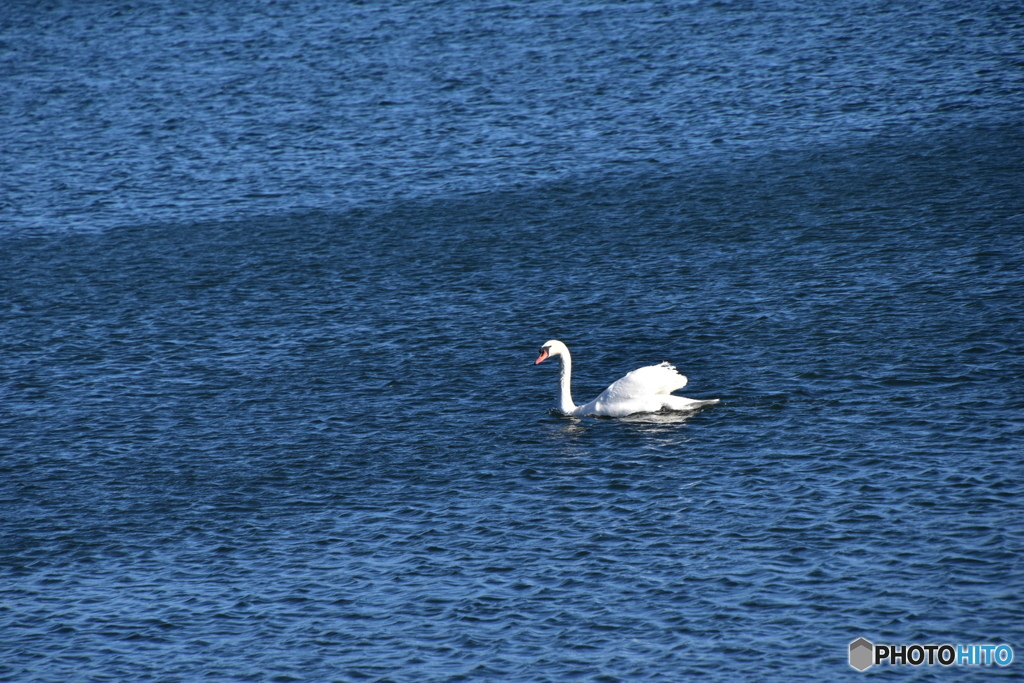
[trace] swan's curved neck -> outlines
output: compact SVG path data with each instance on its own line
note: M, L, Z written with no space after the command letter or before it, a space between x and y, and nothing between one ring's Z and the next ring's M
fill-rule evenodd
M572 362L571 357L567 349L559 355L560 365L560 381L559 410L563 413L569 414L576 408L571 395L571 378Z

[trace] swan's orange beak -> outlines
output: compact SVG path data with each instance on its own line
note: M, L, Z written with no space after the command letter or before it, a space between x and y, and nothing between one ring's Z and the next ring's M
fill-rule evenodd
M549 357L549 353L547 349L542 349L539 356L535 362L535 365L541 363Z

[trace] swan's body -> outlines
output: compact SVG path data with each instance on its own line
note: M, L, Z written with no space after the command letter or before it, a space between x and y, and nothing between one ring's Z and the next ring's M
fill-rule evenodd
M672 392L686 386L687 378L679 373L674 366L666 362L659 365L642 367L629 373L613 383L595 399L581 406L575 406L571 396L571 377L572 361L568 348L559 340L551 340L542 347L536 365L550 357L559 356L561 368L559 402L559 411L566 415L577 416L593 415L611 417L622 417L638 413L658 412L663 410L686 411L696 410L702 406L717 403L719 399L699 400L672 395Z

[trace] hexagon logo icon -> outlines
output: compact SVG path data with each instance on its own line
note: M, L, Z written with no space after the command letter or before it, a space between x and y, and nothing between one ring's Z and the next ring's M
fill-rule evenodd
M864 671L873 664L873 653L874 647L871 642L862 637L850 643L849 648L849 664L859 671Z

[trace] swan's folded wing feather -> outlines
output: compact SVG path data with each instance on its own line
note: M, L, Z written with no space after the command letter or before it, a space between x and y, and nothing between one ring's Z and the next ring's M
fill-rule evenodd
M679 373L674 366L666 362L659 365L642 367L629 373L612 384L602 394L601 399L605 402L618 402L658 394L668 394L685 386L687 382L687 378Z

